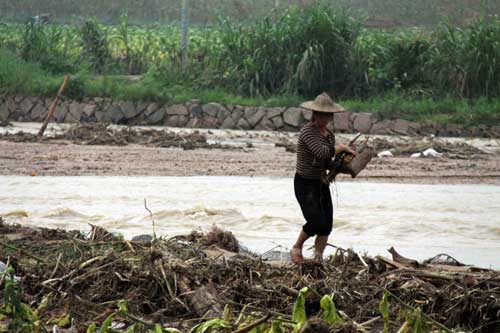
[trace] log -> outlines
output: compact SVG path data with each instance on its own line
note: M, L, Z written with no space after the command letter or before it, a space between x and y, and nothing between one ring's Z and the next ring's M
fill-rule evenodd
M67 74L54 100L49 108L48 114L47 115L38 133L38 137L42 137L47 126L50 120L55 112L57 105L63 94L69 82L70 76L68 75Z
M407 266L418 267L421 265L415 260L407 258L399 254L394 248L395 247L392 247L387 251L391 253L393 260L394 261L402 264Z

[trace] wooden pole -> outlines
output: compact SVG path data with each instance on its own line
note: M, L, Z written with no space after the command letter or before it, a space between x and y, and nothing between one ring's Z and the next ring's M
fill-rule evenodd
M188 54L188 0L182 0L181 26L181 32L182 36L181 37L182 67L183 70L186 70L187 66Z
M52 117L55 112L58 103L61 97L69 82L70 76L68 75L67 74L55 98L50 107L47 115L38 133L38 137L42 137L47 126L49 121Z

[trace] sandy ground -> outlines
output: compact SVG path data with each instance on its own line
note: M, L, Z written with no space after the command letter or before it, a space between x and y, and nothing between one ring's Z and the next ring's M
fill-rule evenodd
M206 149L184 150L180 148L158 148L132 144L125 146L98 146L78 145L63 140L44 143L19 143L0 140L0 175L79 176L224 176L254 176L293 177L295 169L295 155L281 147L266 147L231 149ZM407 157L375 158L355 181L409 182L414 183L467 183L500 184L500 155L474 155L469 159L436 158L432 159L414 159ZM342 176L339 180L350 180L350 177Z

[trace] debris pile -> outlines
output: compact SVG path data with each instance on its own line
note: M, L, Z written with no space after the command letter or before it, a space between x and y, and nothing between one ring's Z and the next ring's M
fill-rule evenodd
M271 261L242 249L232 234L216 229L207 234L195 233L185 236L137 242L128 241L93 225L89 236L81 232L32 228L6 224L0 220L0 259L7 267L0 276L0 328L22 331L19 327L36 327L39 332L97 331L106 332L176 332L248 332L259 326L258 332L363 332L398 331L401 327L448 331L454 328L479 332L497 332L500 328L500 272L465 266L444 255L424 263L405 258L391 248L392 258L363 256L340 248L321 265L310 262L298 267L282 261ZM11 273L19 277L18 281L10 279Z
M370 139L370 143L379 153L380 157L405 156L409 156L420 157L441 157L446 153L446 157L456 159L466 159L480 155L484 155L484 152L464 142L450 142L448 141L430 137L421 139L411 138L400 138L397 140L388 140L390 139L375 137L377 138Z
M87 145L101 145L122 146L130 144L136 144L155 147L178 147L187 150L199 148L240 149L236 147L223 145L216 143L209 143L204 135L197 131L189 133L177 133L172 131L129 127L125 128L118 128L102 123L92 123L88 124L80 124L70 127L62 133L50 137L46 136L41 139L35 134L21 132L13 134L0 134L0 139L18 142L48 142L60 140L67 140L76 144Z

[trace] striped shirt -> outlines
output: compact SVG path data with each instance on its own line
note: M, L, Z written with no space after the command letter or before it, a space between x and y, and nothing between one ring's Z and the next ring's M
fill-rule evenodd
M322 174L325 170L327 165L331 163L331 159L335 156L335 135L329 130L327 130L328 134L326 137L322 135L317 127L312 123L308 123L301 129L298 140L297 151L297 155L296 172L304 178L311 179L320 179Z

